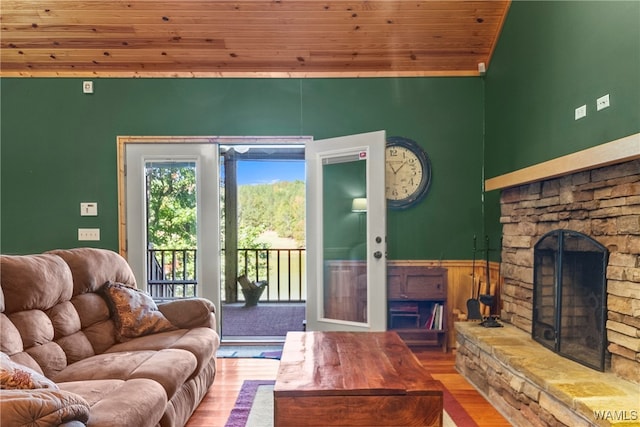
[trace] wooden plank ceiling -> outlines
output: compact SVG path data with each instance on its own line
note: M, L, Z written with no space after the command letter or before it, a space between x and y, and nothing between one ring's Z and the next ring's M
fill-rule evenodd
M278 77L361 76L455 76L478 75L478 63L488 64L509 5L509 0L464 1L352 0L100 0L2 0L1 9L0 76L209 77L226 76Z

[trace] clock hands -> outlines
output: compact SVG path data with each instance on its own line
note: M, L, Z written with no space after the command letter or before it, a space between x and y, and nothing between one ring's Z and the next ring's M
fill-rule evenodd
M389 162L389 165L394 175L396 175L399 170L406 164L406 161L402 161L402 162L398 168L396 169L394 169L393 164L392 162ZM397 163L399 162L395 162L393 163Z

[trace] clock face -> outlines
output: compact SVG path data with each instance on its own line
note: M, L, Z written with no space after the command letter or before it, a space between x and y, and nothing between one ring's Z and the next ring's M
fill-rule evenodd
M386 150L385 180L386 184L386 197L391 208L406 208L418 202L426 193L430 180L430 165L425 152L413 141L404 138L394 137L388 139Z

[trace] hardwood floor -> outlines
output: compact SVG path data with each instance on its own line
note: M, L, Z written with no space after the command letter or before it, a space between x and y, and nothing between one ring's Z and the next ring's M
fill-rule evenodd
M414 350L414 352L425 368L430 372L433 377L441 382L480 427L510 427L511 425L480 393L455 370L455 353L451 351L444 353L438 350L426 350L420 351Z
M189 421L186 427L220 427L224 426L244 380L251 379L275 379L279 364L279 360L249 358L217 358L217 365L218 369L214 383L206 396ZM482 395L460 375L456 371L454 367L455 354L451 352L444 353L438 350L413 350L417 357L434 378L440 380L461 405L480 427L510 427L510 423L500 415Z

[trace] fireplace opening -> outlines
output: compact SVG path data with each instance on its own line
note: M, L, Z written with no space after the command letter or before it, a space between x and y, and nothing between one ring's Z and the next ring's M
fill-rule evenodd
M585 234L568 230L554 230L541 237L534 247L534 274L532 338L554 352L584 365L600 371L605 371L606 329L606 268L608 260L608 251L604 246Z

